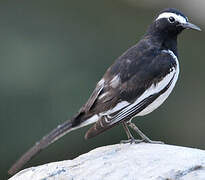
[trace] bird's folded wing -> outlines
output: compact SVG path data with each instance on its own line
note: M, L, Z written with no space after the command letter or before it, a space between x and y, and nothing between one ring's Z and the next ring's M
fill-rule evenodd
M149 105L162 94L167 91L167 90L170 86L173 80L174 76L174 74L171 79L165 87L161 90L149 96L137 103L135 103L125 106L120 110L119 111L109 115L103 115L100 120L97 121L87 132L85 136L86 139L91 138L97 135L114 126L122 121L127 121L131 119L131 118L135 116L139 113Z

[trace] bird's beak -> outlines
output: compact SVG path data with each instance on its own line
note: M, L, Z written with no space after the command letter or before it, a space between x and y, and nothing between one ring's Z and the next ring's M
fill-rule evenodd
M186 29L191 29L199 31L201 31L201 29L197 26L189 22L181 24L182 27Z

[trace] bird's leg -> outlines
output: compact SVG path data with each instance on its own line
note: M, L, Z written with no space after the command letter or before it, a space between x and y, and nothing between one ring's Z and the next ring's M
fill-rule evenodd
M127 123L123 122L122 124L128 138L129 139L133 138L133 137L127 125Z
M164 144L164 142L158 141L153 141L151 140L141 131L140 130L134 123L128 122L127 121L127 125L131 128L136 132L137 132L142 139L142 141L149 143L160 144Z
M127 123L123 122L122 123L122 124L128 138L128 140L123 140L119 142L122 143L132 143L130 144L135 143L139 143L143 141L144 140L136 140L132 135L127 125Z

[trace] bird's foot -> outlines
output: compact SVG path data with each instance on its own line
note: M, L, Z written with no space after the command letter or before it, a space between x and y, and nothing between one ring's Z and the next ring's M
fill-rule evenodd
M132 138L127 140L122 140L121 139L120 144L124 144L128 143L133 144L137 144L142 142L154 144L166 144L164 142L160 141L153 141L149 139L150 140L144 139L136 139Z
M120 144L127 144L125 143L135 144L143 142L143 140L131 138L127 140L122 140L121 139Z
M148 138L144 139L142 139L142 142L154 144L166 144L164 142L160 141L153 141Z
M164 142L158 141L153 141L151 140L141 131L140 130L134 123L128 122L127 123L133 130L137 132L142 139L141 141L146 143L159 144L164 144Z

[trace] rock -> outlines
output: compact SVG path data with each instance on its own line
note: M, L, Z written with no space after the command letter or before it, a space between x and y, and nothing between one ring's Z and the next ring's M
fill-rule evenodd
M47 180L52 180L56 179L65 180L205 180L205 151L197 149L176 146L155 144L139 143L141 144L120 144L107 146L98 148L80 156L72 160L68 160L50 163L44 165L33 167L23 170L15 175L9 180L36 180L40 179Z

